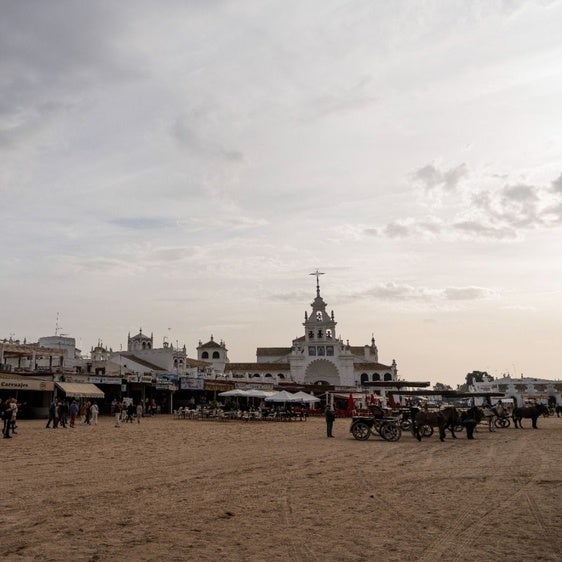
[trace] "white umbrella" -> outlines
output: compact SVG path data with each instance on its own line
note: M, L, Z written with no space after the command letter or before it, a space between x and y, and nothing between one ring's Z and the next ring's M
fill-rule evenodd
M300 391L296 393L295 392L294 397L299 399L299 401L307 403L311 403L320 402L320 399L314 396L303 391Z
M247 396L246 392L240 389L233 389L231 390L222 392L218 394L218 396L225 397L242 397Z
M284 390L283 390L265 398L265 401L274 402L293 402L302 401L298 398L299 397L295 398L295 394L290 393Z
M264 398L268 396L268 393L265 391L257 389L252 389L244 391L243 390L245 396L249 397L258 398Z

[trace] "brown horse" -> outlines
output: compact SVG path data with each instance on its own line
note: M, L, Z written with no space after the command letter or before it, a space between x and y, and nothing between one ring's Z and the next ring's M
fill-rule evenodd
M513 410L512 417L516 428L520 427L519 428L523 429L521 422L522 418L527 418L532 420L532 427L537 430L537 420L540 415L548 415L548 408L543 404L535 404L534 406L522 407L518 407Z
M454 431L454 426L460 422L460 417L455 407L449 406L435 412L431 412L426 410L418 410L413 417L412 431L417 439L421 441L422 436L420 432L420 428L425 425L439 428L439 437L442 442L445 438L445 429L449 429L453 438L457 438Z

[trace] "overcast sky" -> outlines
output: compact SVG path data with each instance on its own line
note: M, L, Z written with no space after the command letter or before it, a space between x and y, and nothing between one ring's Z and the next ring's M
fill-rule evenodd
M304 314L315 296L315 278L307 275L318 267L323 273L320 292L338 321L337 334L354 345L365 345L374 333L383 364L396 359L401 378L458 384L472 370L551 378L561 378L562 270L562 1L518 1L238 0L24 1L0 0L0 230L2 242L0 336L32 340L55 333L56 322L86 352L101 339L106 346L126 348L127 333L152 332L159 347L164 339L186 345L192 358L199 340L225 340L231 361L254 361L256 346L286 346L303 333Z

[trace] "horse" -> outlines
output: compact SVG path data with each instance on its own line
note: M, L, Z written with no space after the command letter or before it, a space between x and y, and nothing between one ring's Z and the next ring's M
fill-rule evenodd
M522 407L518 407L513 410L512 417L516 428L520 427L519 428L523 429L521 422L522 418L530 418L532 421L532 427L537 430L537 420L540 415L544 415L548 412L548 408L543 404L535 404L534 406Z
M490 407L488 404L479 409L480 411L481 419L488 421L488 428L490 432L495 431L495 422L500 416L500 415L495 407Z
M474 439L473 433L475 428L478 423L484 419L483 409L475 406L474 406L461 413L461 423L466 427L467 435L467 439Z
M418 410L413 417L412 431L415 437L421 442L422 436L419 429L423 426L426 425L439 428L439 439L443 442L445 438L445 431L448 427L453 438L457 439L454 430L454 426L459 423L460 419L458 412L455 407L449 406L435 412L431 412L424 410Z

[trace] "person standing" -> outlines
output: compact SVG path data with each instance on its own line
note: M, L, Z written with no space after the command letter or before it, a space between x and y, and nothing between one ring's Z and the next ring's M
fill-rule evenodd
M50 425L52 421L53 423L53 428L56 428L56 413L57 405L56 398L55 400L54 397L49 406L49 416L47 424L46 423L46 428L50 428Z
M10 434L11 421L12 417L12 398L8 397L1 405L2 409L3 429L3 438L12 438Z
M76 418L78 414L79 410L78 403L74 400L73 400L69 408L70 414L70 427L73 428L75 427Z
M12 398L11 405L11 424L12 434L17 434L16 429L16 422L18 410L19 409L17 401L15 398Z
M116 420L115 427L121 427L121 416L122 408L121 404L119 400L118 399L115 403L114 407L115 419Z
M137 423L140 424L140 420L143 414L143 407L142 402L139 402L136 407L136 411Z
M93 425L97 425L98 418L99 412L99 408L96 402L95 402L91 404L90 408L91 418L91 422Z
M334 410L328 405L327 405L324 413L326 421L327 437L329 438L333 438L333 424L336 416Z

